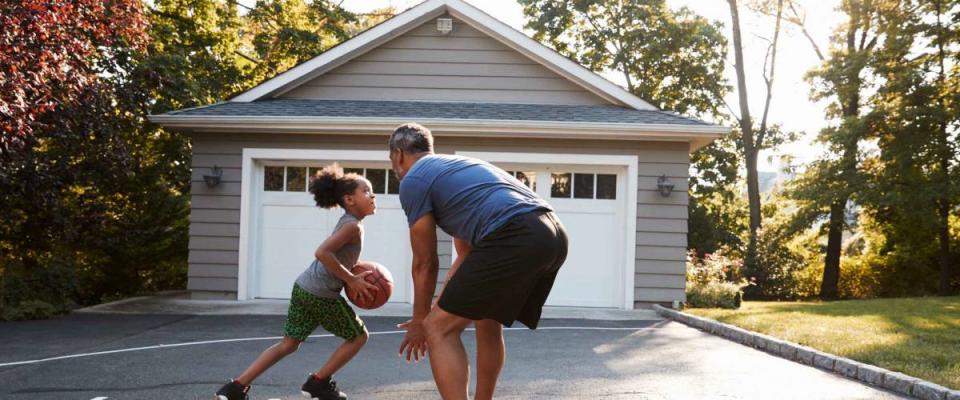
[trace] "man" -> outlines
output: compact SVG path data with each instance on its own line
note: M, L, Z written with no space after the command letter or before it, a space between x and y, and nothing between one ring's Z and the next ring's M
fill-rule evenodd
M434 378L441 396L448 400L468 399L469 367L460 334L472 322L476 325L477 347L477 372L476 399L491 399L506 355L501 327L519 321L534 330L538 325L543 305L567 253L567 236L552 207L524 185L497 167L482 161L466 157L434 154L432 136L428 128L412 123L397 127L389 141L391 166L400 178L400 200L408 220L413 258L414 302L412 319L400 326L408 331L400 347L400 355L417 361L428 352ZM453 237L457 255L448 273L436 304L432 304L438 270L436 226Z

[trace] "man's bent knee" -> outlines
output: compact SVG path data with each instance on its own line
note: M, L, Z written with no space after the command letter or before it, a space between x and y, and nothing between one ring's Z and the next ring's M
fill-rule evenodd
M460 317L437 308L431 311L424 320L423 324L428 342L434 342L442 340L445 337L451 335L459 335L471 321L462 317Z

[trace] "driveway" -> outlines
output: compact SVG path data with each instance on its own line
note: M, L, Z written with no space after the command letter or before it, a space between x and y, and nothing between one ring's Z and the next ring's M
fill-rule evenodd
M509 355L496 398L515 399L897 399L901 397L803 365L777 358L677 323L660 320L613 321L574 319L547 319L536 332L521 328L504 331ZM192 315L74 314L59 319L0 324L0 399L210 399L218 386L239 373L265 348L275 342L284 318L278 315ZM395 326L403 318L370 316L364 317L373 336L357 358L336 375L341 388L355 399L438 399L427 362L408 365L396 356L401 337ZM320 331L297 351L258 379L250 393L252 399L297 399L305 375L318 367L339 341ZM463 336L469 350L474 346L472 331Z

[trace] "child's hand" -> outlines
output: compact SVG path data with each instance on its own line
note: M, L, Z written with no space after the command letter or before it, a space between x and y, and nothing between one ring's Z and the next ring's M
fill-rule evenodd
M379 290L378 287L366 281L365 277L374 271L366 271L355 275L351 278L344 282L346 286L350 296L355 298L359 294L360 298L366 301L373 301L375 296L375 292Z
M406 352L406 359L408 364L413 356L414 362L419 362L420 359L425 358L427 351L427 346L425 334L422 321L412 319L397 325L397 327L406 330L407 332L401 344L398 355L402 358L404 357L404 352Z

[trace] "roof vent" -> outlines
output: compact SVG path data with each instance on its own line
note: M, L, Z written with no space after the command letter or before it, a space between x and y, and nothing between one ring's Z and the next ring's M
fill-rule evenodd
M452 31L453 27L453 23L452 18L437 18L437 29L441 34L446 35Z

